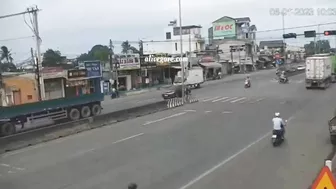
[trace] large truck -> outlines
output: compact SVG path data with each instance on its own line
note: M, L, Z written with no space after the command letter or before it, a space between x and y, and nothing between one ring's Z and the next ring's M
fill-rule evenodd
M7 136L12 135L16 133L18 127L22 128L27 127L32 128L30 127L44 126L59 123L61 122L74 121L78 120L82 118L87 118L93 116L100 115L102 108L101 103L104 99L104 94L101 92L100 85L101 78L93 78L91 79L87 78L91 83L95 83L93 86L93 90L88 94L84 94L76 96L70 97L65 97L56 99L39 101L31 103L9 106L4 107L0 107L0 136Z
M185 71L186 74L185 77L186 78L184 84L191 87L196 88L200 88L201 84L205 83L204 82L204 78L203 69L200 67L193 67ZM175 76L174 85L180 85L182 81L181 72L178 72L176 78Z
M306 87L307 89L314 88L320 88L325 89L329 87L329 86L332 82L332 60L330 55L328 54L318 54L311 57L307 57L306 60L306 66L305 73L306 77L305 81Z

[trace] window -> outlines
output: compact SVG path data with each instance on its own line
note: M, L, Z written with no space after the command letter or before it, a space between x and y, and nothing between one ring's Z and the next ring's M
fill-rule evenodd
M179 50L177 48L177 43L175 43L175 51Z
M248 37L248 33L245 34L246 39L248 39L249 35Z
M196 46L196 50L198 50L198 46L196 42L195 44Z
M171 39L171 32L166 32L166 39Z
M32 98L32 95L27 95L27 99L30 100L32 100L33 96Z

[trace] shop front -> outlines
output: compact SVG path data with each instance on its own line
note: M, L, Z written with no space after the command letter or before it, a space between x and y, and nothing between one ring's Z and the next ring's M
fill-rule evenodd
M126 91L134 89L139 88L141 84L140 62L140 58L139 54L119 54L121 55L116 55L116 59L117 59L119 63L118 74L118 90L121 91Z
M203 56L205 57L201 57L199 61L200 66L203 68L204 76L206 80L210 80L216 77L220 73L222 72L222 64L221 64L212 57L210 56Z
M85 69L80 69L78 70L68 70L68 76L66 82L65 96L68 97L74 97L83 95L87 94L91 94L96 92L96 90L101 90L100 87L100 79L95 77L87 77L87 70Z

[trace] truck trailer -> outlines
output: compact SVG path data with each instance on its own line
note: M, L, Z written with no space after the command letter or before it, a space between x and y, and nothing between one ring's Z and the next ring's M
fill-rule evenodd
M104 94L101 92L100 85L101 78L85 78L93 84L93 89L90 93L82 94L75 96L46 100L23 104L18 105L6 106L0 107L0 136L8 136L17 133L17 127L21 127L23 129L26 127L37 127L70 121L75 121L80 119L98 115L101 113L102 108L101 103L104 99Z
M330 55L328 54L319 54L311 57L307 57L306 59L306 63L305 76L306 76L305 81L306 89L316 88L320 88L324 89L328 88L332 81L332 60Z

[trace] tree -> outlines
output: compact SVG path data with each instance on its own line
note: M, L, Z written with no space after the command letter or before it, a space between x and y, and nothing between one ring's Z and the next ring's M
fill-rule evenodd
M97 60L104 61L108 61L109 57L109 47L101 45L96 45L91 48L91 49L88 53L84 53L79 56L78 59L80 61Z
M329 41L327 40L320 40L316 42L312 41L308 44L306 44L304 45L305 51L307 55L311 55L315 54L316 51L317 55L319 53L329 53L331 48L330 45Z
M49 49L44 53L43 58L42 66L45 67L53 67L58 65L62 63L63 57L61 55L60 51L54 51L53 49Z
M6 60L6 63L12 63L13 61L13 57L12 59L11 53L6 46L3 46L0 48L1 50L0 62L2 63L3 60Z
M138 54L140 53L138 49L130 45L128 41L125 41L121 44L122 50L121 52L125 54L130 50L134 53Z

